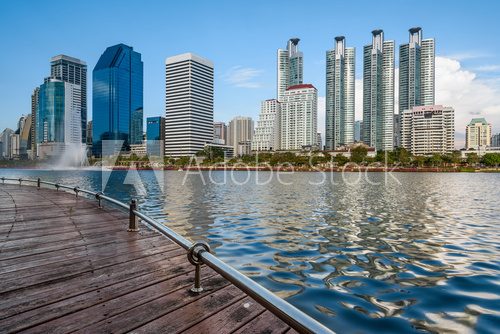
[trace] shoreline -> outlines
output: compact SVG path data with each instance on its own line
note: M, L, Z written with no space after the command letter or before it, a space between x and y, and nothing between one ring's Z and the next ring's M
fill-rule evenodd
M212 166L178 167L171 166L161 167L125 166L115 166L111 167L104 167L103 169L109 171L125 171L130 169L139 170L192 171L241 171L256 172L260 171L265 172L282 172L286 173L301 172L335 172L339 173L344 172L356 173L363 172L372 172L411 173L500 173L500 168L461 167L337 167L329 168L323 167L307 168L299 167L295 168L273 167L257 167L253 166L243 167L226 166L228 167ZM47 166L0 166L0 169L41 170L101 170L100 166L78 168L78 167L62 169L51 168Z

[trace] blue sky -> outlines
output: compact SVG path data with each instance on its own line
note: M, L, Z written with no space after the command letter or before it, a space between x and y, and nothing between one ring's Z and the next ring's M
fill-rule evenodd
M491 88L489 104L480 106L480 112L491 113L494 120L500 109L500 101L495 99L500 79L500 41L497 24L500 11L500 2L487 1L285 1L47 1L1 0L0 5L0 28L2 32L2 46L0 54L0 129L14 127L19 116L30 112L30 95L34 87L40 85L49 73L49 61L52 56L63 53L86 61L89 68L89 84L91 84L91 71L105 48L121 42L132 46L141 53L144 64L144 104L145 116L164 115L164 61L166 57L180 53L194 52L215 62L215 119L226 121L237 115L257 116L261 100L275 97L276 65L276 48L284 47L289 37L301 37L300 49L304 52L304 80L317 86L320 96L324 96L325 50L332 48L334 36L345 35L349 46L355 46L357 54L356 77L361 78L362 65L361 54L362 46L370 42L370 31L375 28L383 28L386 39L394 39L397 45L408 41L408 27L423 26L424 37L436 37L437 55L459 63L458 74L452 63L446 63L451 76L469 74L468 84L479 82ZM455 87L452 93L442 93L444 102L463 103L455 95L469 88ZM92 115L91 86L89 86L89 119ZM474 101L465 101L471 105L464 112L473 114ZM484 91L484 86L476 86L476 91ZM461 106L455 105L458 113Z

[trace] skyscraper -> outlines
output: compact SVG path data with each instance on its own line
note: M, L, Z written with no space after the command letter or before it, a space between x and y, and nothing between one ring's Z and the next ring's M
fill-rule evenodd
M33 92L31 96L31 113L32 117L31 138L31 157L32 159L36 159L37 155L37 125L36 121L37 117L37 111L39 107L38 105L39 101L39 87L36 87Z
M422 39L422 29L419 27L409 29L409 43L400 45L399 54L399 111L400 115L404 110L410 109L415 106L428 105L434 105L435 97L435 43L434 39Z
M270 99L261 102L261 109L259 119L255 128L255 132L252 141L252 151L266 151L279 149L277 127L280 107L280 103L275 99Z
M81 86L80 112L81 118L82 143L86 143L87 111L87 64L79 59L63 55L59 55L51 58L51 77L62 81Z
M53 78L46 78L44 84L40 85L38 107L36 115L36 140L38 152L38 156L42 158L60 154L71 144L82 144L81 119L81 86Z
M312 84L302 84L289 87L284 94L279 114L280 134L280 150L300 150L306 147L310 147L317 146L317 90Z
M229 122L228 131L228 145L233 147L235 156L239 155L250 154L251 142L253 138L254 126L253 121L251 117L236 116Z
M474 118L466 127L466 149L473 149L477 150L481 147L491 146L491 134L492 126L483 118Z
M155 117L148 117L146 123L147 123L146 130L146 148L148 156L156 156L163 157L164 149L165 123L165 118L160 116Z
M102 140L122 140L126 149L132 144L142 144L143 130L143 64L140 53L134 51L132 47L122 44L117 44L106 49L99 59L93 71L93 149L94 155L101 156L102 152Z
M31 114L30 114L23 118L25 119L19 124L19 157L25 159L29 158L31 154L31 145L32 141L31 139L33 123Z
M299 38L293 38L288 41L286 49L278 49L277 54L277 95L278 101L281 101L287 88L294 85L298 85L303 83L303 54L298 49Z
M345 43L345 37L341 36L335 38L335 49L326 52L326 123L325 146L327 150L333 150L341 146L350 144L354 142L354 117L355 111L354 106L355 96L355 49L351 47L346 48Z
M166 58L166 102L165 125L165 155L171 157L188 156L193 155L204 149L205 144L212 142L214 137L213 129L214 95L214 64L210 61L191 53L187 53Z
M441 154L453 151L454 147L454 109L450 107L444 107L440 105L432 106L416 106L409 110L402 111L401 120L401 146L415 155L427 155L437 153Z
M374 30L372 33L372 44L364 46L363 65L363 141L368 145L378 150L388 151L393 150L394 92L394 41L384 41L384 35L382 30Z
M354 134L354 141L356 142L360 142L362 138L362 126L363 128L362 121L357 120L359 121L355 121Z

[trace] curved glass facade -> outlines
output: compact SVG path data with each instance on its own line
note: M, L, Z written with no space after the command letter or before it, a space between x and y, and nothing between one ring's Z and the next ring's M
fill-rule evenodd
M141 144L143 134L143 64L140 53L133 51L134 48L121 44L107 48L100 58L93 71L93 154L101 157L103 140L124 140L124 149L128 149L130 144Z
M65 108L65 84L61 81L48 81L40 86L38 109L36 115L36 124L37 128L36 133L37 138L36 143L60 142L64 142L65 136L64 132L65 126L64 122Z

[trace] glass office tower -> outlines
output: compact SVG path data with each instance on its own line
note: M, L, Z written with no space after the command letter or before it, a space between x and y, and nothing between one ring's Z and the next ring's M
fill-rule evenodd
M98 61L93 71L93 155L102 156L102 140L124 140L123 149L128 150L130 145L142 143L143 131L143 64L140 53L133 51L132 47L123 44L119 44L107 48Z
M40 86L39 95L39 102L36 117L36 121L37 129L36 133L37 137L36 143L58 142L63 143L64 141L64 120L65 98L65 83L59 80L46 80L46 82Z
M165 118L160 116L155 117L148 117L147 120L146 132L147 146L147 154L150 156L163 156L164 148L165 122Z

